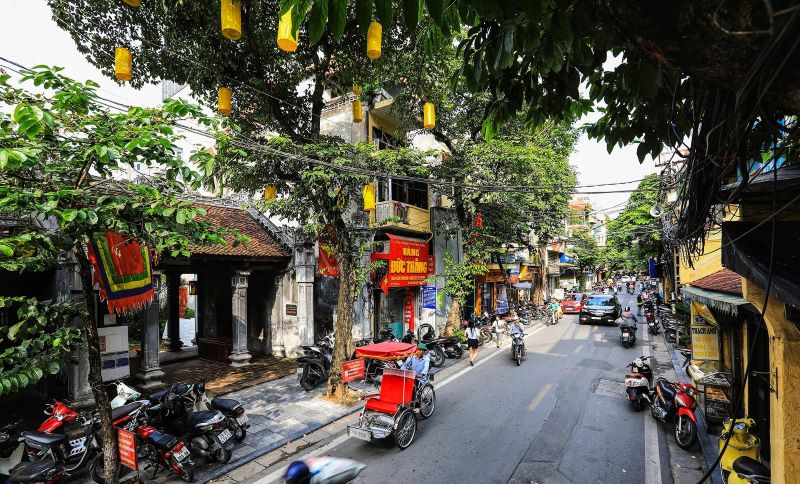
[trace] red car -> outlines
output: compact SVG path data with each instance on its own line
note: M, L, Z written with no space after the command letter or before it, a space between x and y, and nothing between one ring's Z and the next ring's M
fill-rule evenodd
M565 294L565 298L561 300L560 305L563 313L579 313L583 307L585 303L586 299L586 295L577 293Z

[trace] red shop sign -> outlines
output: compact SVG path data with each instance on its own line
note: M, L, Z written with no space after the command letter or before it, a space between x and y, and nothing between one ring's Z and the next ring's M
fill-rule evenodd
M346 383L364 378L365 374L365 361L362 357L344 362L342 366L342 381Z
M118 445L120 464L137 471L136 447L135 444L135 435L134 433L124 429L118 429Z
M428 243L423 240L388 234L390 250L388 254L382 253L372 253L372 260L385 260L387 264L387 274L381 282L381 286L386 294L389 288L424 286L429 275Z

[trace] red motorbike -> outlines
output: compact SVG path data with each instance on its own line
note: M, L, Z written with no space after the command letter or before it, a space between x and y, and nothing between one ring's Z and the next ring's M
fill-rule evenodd
M688 449L692 447L697 439L697 418L694 412L696 405L695 396L698 390L690 384L669 381L663 378L658 378L655 386L655 390L652 397L651 413L657 420L674 425L674 435L678 446L684 449Z

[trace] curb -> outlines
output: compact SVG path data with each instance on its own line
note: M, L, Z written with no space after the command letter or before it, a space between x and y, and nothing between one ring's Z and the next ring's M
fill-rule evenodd
M716 447L708 436L708 428L702 413L703 412L694 412L698 419L698 438L706 465L706 473L710 466L717 458L719 454ZM687 383L692 382L686 373L679 359L678 353L672 345L668 345L668 352L674 368L678 377L682 382ZM709 480L714 484L724 484L722 477L720 472L716 471L711 473Z

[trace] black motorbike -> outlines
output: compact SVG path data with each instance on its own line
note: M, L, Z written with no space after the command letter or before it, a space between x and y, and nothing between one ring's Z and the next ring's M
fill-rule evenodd
M24 442L28 449L47 456L40 460L25 462L16 465L11 472L9 482L33 483L38 482L43 482L47 483L58 482L66 478L65 466L67 453L67 436L63 434L50 434L31 431L33 432L23 432Z
M627 321L620 323L620 341L625 348L629 348L634 346L636 341L636 328L635 323L630 323L630 325Z
M188 443L191 454L222 463L227 463L231 458L234 445L233 433L227 426L225 417L220 411L189 411L185 402L179 395L180 385L173 385L161 398L159 402L148 410L148 416L157 428L166 430L171 434L178 436Z
M393 360L387 361L365 358L365 371L364 382L371 384L380 385L382 378L384 369L396 369L399 367L398 362ZM373 344L373 339L366 338L355 342L355 346L358 347ZM355 358L355 351L350 358Z
M23 444L23 439L18 427L22 421L22 418L17 418L4 425L0 426L0 476L9 476L13 468L17 465L22 462L25 455L25 448Z
M522 360L525 356L527 352L526 351L523 338L525 334L517 333L513 333L511 336L512 340L511 349L511 356L516 362L517 366L520 366Z
M419 329L425 329L425 331L421 333L421 341L426 344L434 344L439 346L443 350L446 357L458 359L462 357L464 353L463 347L459 338L455 336L447 337L436 337L433 328L427 324Z
M647 324L649 334L656 335L660 333L660 328L656 321L655 315L655 311L652 305L646 305L644 309L644 314L645 320Z
M333 356L333 347L334 343L332 334L329 334L316 345L312 346L302 346L303 354L298 360L298 377L301 386L304 390L309 391L315 388L327 379L332 364Z
M418 341L420 341L427 346L427 350L430 360L431 366L436 367L442 367L445 363L446 355L444 350L440 344L435 339L429 340L419 340L411 330L409 330L401 341L405 343L414 344Z

